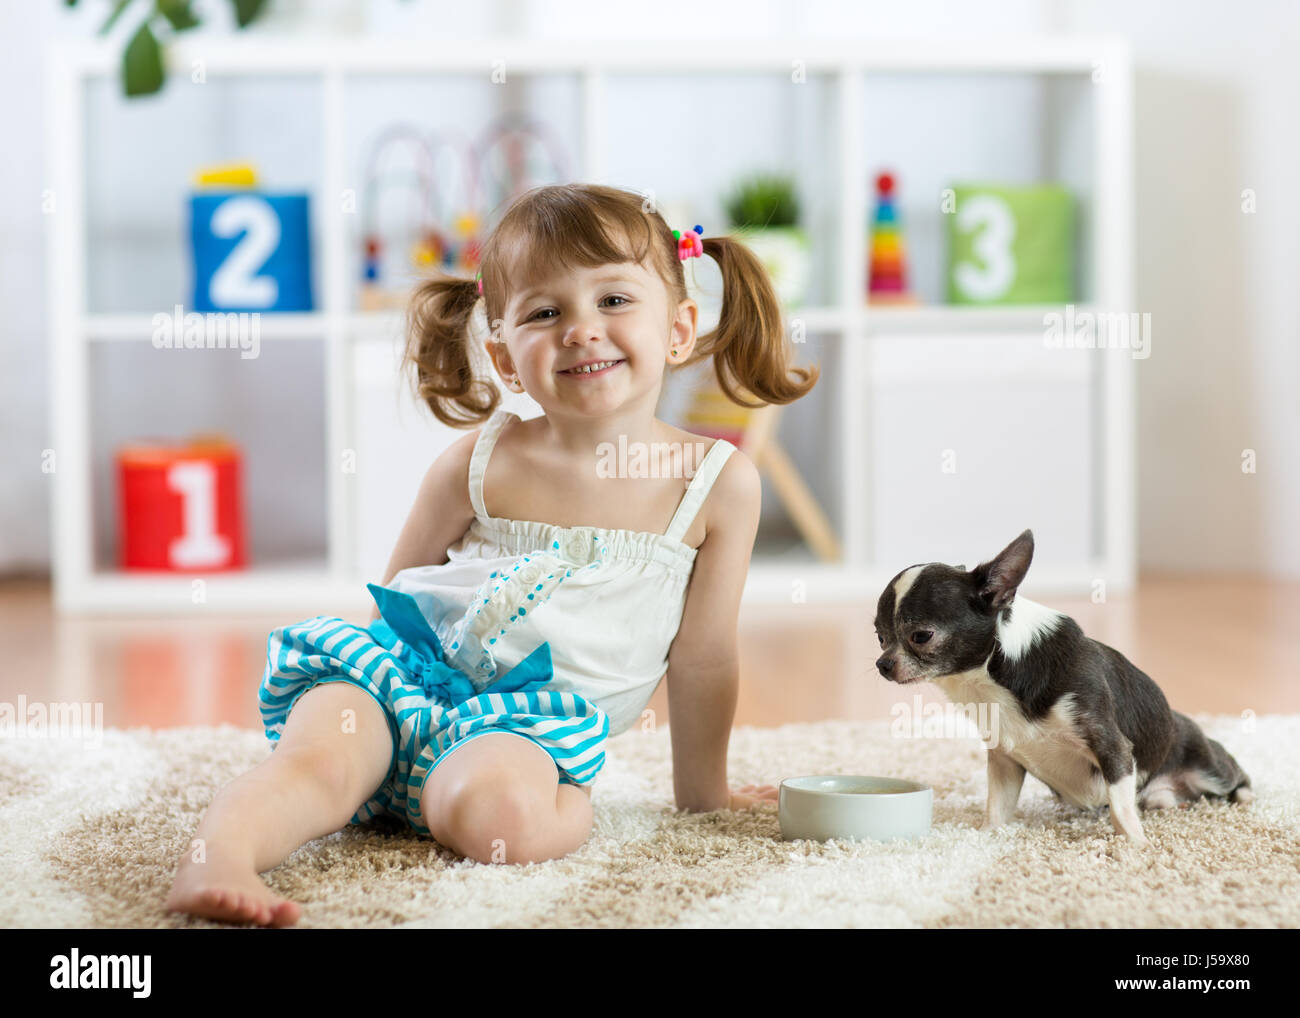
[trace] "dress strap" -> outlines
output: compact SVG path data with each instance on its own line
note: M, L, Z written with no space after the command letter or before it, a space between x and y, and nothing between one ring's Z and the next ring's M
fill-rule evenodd
M717 439L697 468L664 535L678 541L682 541L727 459L737 448L725 439Z
M498 409L480 430L471 458L469 469L469 491L471 502L477 517L481 520L488 519L483 493L483 485L486 469L492 452L501 431L510 418L519 416L505 409Z

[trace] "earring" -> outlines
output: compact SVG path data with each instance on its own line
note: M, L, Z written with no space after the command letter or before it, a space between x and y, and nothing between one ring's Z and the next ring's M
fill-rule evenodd
M672 357L673 356L677 356L678 351L676 348L672 348L670 352Z

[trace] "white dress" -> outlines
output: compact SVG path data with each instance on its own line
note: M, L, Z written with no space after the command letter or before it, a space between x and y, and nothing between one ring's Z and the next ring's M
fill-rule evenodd
M555 676L547 688L582 696L608 714L611 737L635 725L667 669L667 653L678 631L697 552L682 541L734 446L725 440L715 441L699 464L664 534L583 526L567 527L488 516L483 499L483 481L491 452L504 426L519 415L499 409L480 431L469 467L469 492L476 517L463 537L447 551L447 563L403 569L388 586L411 596L442 644L449 664L463 671L478 690L513 668L544 642L548 643Z

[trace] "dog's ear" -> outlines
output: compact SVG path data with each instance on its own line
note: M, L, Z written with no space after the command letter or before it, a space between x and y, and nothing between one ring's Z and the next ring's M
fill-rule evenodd
M984 605L996 611L1009 604L1014 597L1027 572L1033 556L1034 544L1032 531L1027 529L1014 540L993 559L976 567L972 574L975 580L977 596Z

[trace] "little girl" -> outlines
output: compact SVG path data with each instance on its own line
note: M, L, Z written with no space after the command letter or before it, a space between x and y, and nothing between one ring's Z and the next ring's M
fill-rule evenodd
M436 276L416 291L407 352L420 396L447 425L483 425L454 443L430 466L380 585L369 584L377 606L366 629L325 615L271 632L259 704L273 754L217 794L181 859L166 909L278 927L298 921L299 905L274 894L259 877L306 842L382 814L397 818L459 854L483 862L529 862L561 857L585 843L592 828L591 787L603 765L606 739L635 725L660 681L667 677L676 806L685 810L741 809L778 797L774 786L728 788L725 760L738 689L737 616L760 512L760 479L754 464L724 439L707 443L654 417L666 369L711 357L720 386L740 405L786 404L808 393L818 370L792 367L776 295L758 259L737 240L685 231L680 239L640 195L608 187L577 184L536 188L516 199L483 247L479 280ZM724 289L718 328L697 340L697 303L687 298L682 261L703 252L720 264ZM470 320L481 299L491 328L485 346L507 388L531 395L544 414L528 421L498 408L498 387L475 370ZM681 471L609 471L619 450L660 452Z

